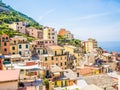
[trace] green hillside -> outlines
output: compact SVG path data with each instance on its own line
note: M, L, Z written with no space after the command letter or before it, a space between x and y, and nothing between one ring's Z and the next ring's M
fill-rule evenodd
M34 38L28 36L15 31L9 28L8 25L13 23L14 22L20 22L18 21L28 22L29 23L28 27L32 26L33 27L34 27L38 29L42 28L42 25L38 25L40 24L38 23L33 19L22 13L15 10L11 7L8 5L7 5L0 0L0 35L4 33L9 34L11 38L12 37L16 35L21 35L28 38L29 41L32 41Z

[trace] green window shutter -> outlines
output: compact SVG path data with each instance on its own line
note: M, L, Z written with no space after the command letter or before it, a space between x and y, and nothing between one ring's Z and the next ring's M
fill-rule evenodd
M22 45L19 45L20 50L22 47Z
M28 48L28 45L26 43L26 48Z

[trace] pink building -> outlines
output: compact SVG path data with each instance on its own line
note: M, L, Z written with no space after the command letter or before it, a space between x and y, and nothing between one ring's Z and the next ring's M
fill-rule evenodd
M24 22L17 22L16 25L16 30L24 34L26 34L26 23Z
M26 28L26 33L30 36L37 38L42 39L43 37L42 31L37 29L33 27L29 27L31 28Z
M53 40L45 40L44 39L40 40L32 41L36 43L36 47L41 47L42 48L48 46L55 45L55 44Z

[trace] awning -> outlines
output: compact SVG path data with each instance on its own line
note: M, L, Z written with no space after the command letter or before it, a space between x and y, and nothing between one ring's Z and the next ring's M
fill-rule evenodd
M43 67L38 67L38 65L26 66L16 66L18 65L14 66L14 69L18 69L25 70L23 69L27 70L32 69L41 70L42 68Z

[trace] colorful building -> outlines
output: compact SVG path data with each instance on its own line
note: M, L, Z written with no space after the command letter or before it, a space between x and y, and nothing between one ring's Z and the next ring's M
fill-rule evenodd
M1 70L0 73L0 90L18 90L18 86L20 75L20 70Z
M69 31L63 28L59 30L59 35L69 40L73 39L74 38L73 34Z
M22 36L16 36L13 38L18 40L18 43L16 47L18 47L18 54L19 54L24 57L25 57L29 56L30 58L31 52L29 50L29 44L26 38Z
M16 38L10 38L10 54L18 54L18 39Z
M21 33L26 34L26 26L29 24L26 22L16 22L11 24L10 23L9 28L10 28L14 30L16 30Z
M32 37L42 39L43 37L42 30L37 29L33 27L28 27L30 28L26 28L26 34L27 34Z
M84 59L83 58L83 54L81 50L81 49L78 48L74 46L70 45L65 45L64 48L66 52L69 52L69 54L73 55L76 59L77 60L73 59L76 61L76 65L78 65L80 60ZM75 64L74 62L73 64Z
M3 36L2 34L0 39L2 40L0 40L1 44L1 53L4 55L10 54L10 43L9 36L7 34L3 34Z
M43 54L41 57L43 62L44 60L44 63L48 66L52 65L56 65L62 68L62 69L66 69L67 67L67 55L64 51L64 48L56 45L51 45L53 46L49 46L45 49L47 49L47 54Z
M70 69L63 70L59 67L55 65L51 65L50 67L51 79L49 86L49 90L52 90L52 88L63 87L71 86L75 84L77 84L77 80L78 78L76 73L75 73Z
M89 38L87 42L86 40L84 43L85 50L87 54L88 53L95 51L93 50L97 48L97 41L95 39Z
M0 70L3 70L3 60L1 56L0 57Z
M59 30L59 35L63 37L64 37L64 36L66 33L66 29L62 28Z
M57 44L57 32L53 29L55 28L48 27L44 27L43 30L43 39L45 39L49 40L49 39L54 41L55 44Z

